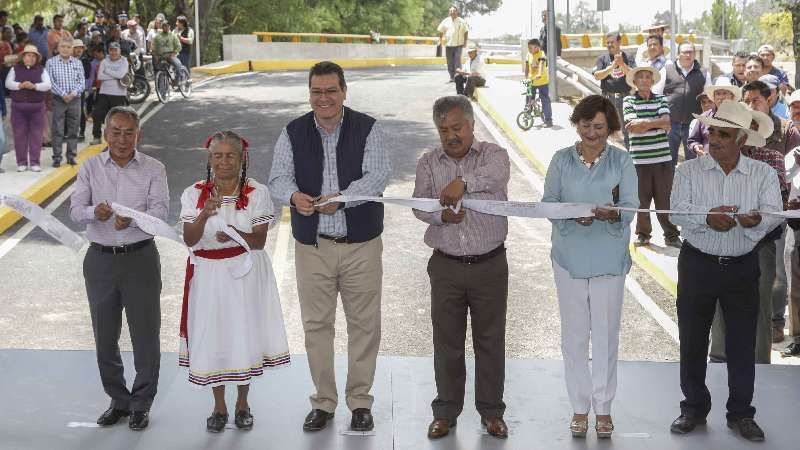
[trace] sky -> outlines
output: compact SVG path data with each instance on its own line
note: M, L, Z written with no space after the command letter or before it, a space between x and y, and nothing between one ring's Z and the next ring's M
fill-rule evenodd
M546 8L547 0L503 0L502 6L494 13L482 16L474 16L467 19L470 25L470 37L482 38L521 33L526 36L538 35L541 24L541 11ZM670 0L610 0L611 10L604 13L605 29L611 28L616 29L620 23L639 25L649 25L656 11L670 10ZM693 19L700 16L703 11L710 9L713 0L675 0L677 12L682 5L682 16L684 21ZM566 13L566 0L555 0L556 12L561 13ZM534 10L533 33L530 32L531 26L531 4ZM579 0L570 0L570 10L574 9ZM596 0L587 0L591 8L596 8Z

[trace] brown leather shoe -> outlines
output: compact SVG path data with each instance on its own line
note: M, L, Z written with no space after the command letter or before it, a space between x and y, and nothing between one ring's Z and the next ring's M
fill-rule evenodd
M508 428L502 417L493 417L491 418L482 418L481 423L486 429L489 434L493 436L498 438L505 439L508 437Z
M779 343L783 342L785 338L785 334L783 328L779 327L773 327L772 340L773 343Z
M455 421L450 421L446 419L440 419L436 418L429 424L427 435L429 439L437 439L448 435L450 431L450 428L454 428L456 425Z

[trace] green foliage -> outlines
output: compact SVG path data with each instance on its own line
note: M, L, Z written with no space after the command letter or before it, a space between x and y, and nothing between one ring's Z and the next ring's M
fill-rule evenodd
M741 37L742 33L742 27L740 11L736 9L735 3L727 0L714 0L710 13L705 10L697 22L688 24L696 32L724 37L726 39L735 39Z
M792 44L792 17L791 13L787 11L763 14L760 18L759 23L759 29L769 31L763 33L763 39L759 42L773 45L778 53L788 52Z
M600 31L600 14L596 11L594 6L592 6L585 0L580 0L574 6L570 16L570 27L569 32L577 34L588 33L596 33ZM562 26L566 23L566 15L557 12L556 17L556 23Z

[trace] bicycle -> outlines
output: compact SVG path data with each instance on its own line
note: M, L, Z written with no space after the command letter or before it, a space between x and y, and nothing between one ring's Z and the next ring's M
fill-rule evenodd
M189 98L192 91L192 82L190 78L188 70L184 67L182 67L183 82L179 82L172 65L165 59L161 59L156 69L155 89L158 98L161 104L167 103L172 92L177 90L185 98Z
M127 89L126 93L129 104L138 104L144 102L146 98L150 95L151 89L148 81L145 75L141 73L142 62L136 54L133 53L128 56L129 64L129 71L120 83Z
M521 94L526 96L525 105L523 111L518 114L517 119L517 125L522 129L526 131L533 127L535 118L541 118L543 115L541 102L538 96L535 95L534 85L533 87L531 80L528 79L521 81L527 90Z

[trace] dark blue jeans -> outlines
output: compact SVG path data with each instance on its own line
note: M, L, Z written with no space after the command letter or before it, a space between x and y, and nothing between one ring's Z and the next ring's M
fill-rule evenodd
M544 117L544 121L548 122L552 122L552 112L551 101L549 95L549 85L545 85L541 86L533 86L532 89L534 100L538 92L542 107Z
M687 161L695 158L696 154L693 150L689 148L687 141L689 132L689 123L671 122L671 129L668 135L669 143L672 159L673 167L678 163L678 154L680 145L683 144L685 159Z

